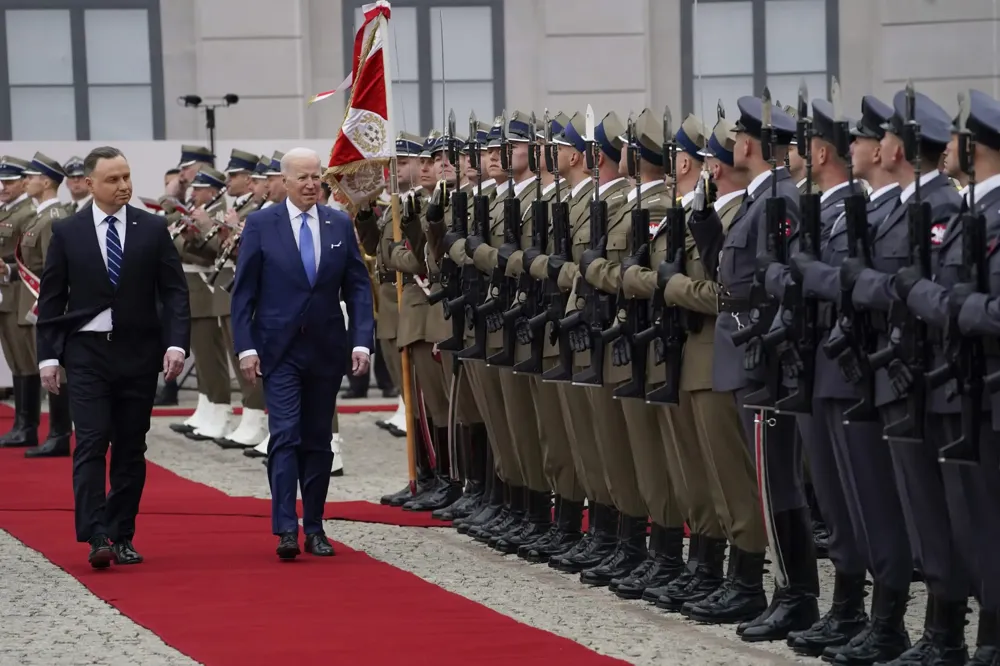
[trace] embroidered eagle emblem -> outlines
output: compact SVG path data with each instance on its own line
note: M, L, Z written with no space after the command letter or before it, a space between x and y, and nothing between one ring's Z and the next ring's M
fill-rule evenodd
M946 230L946 224L942 223L939 223L932 226L931 231L931 238L930 240L932 245L938 245L942 244Z

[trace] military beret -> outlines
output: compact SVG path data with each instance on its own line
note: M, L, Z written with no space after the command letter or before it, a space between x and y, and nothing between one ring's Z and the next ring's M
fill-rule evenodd
M948 115L938 104L922 93L916 92L914 96L914 112L915 120L919 126L919 137L922 142L939 149L943 149L949 142L951 138L952 119ZM893 100L893 116L883 125L883 129L901 136L907 120L907 95L905 89L896 93Z
M10 156L2 156L0 159L0 180L17 180L23 177L24 171L30 168L30 162L22 159Z
M255 154L240 150L236 149L231 151L231 156L228 164L226 168L226 173L234 173L244 171L253 171L256 167L259 157Z
M397 137L396 142L396 153L398 157L415 157L419 156L423 148L423 138L406 132L400 132Z
M80 177L84 176L84 160L77 156L73 156L63 165L63 169L67 177Z
M737 103L740 112L740 116L735 126L735 132L740 133L745 133L760 140L762 132L764 109L762 100L752 96L740 97ZM771 104L771 115L772 125L775 131L775 140L780 145L790 145L794 139L796 128L796 121L780 107Z
M190 166L196 163L202 163L214 166L215 156L208 147L189 145L181 145L181 158L179 164L180 168Z
M892 107L872 95L867 95L862 98L862 116L851 130L851 134L855 137L859 137L880 140L885 134L884 125L889 122L894 112Z
M191 186L196 188L203 187L212 187L221 188L225 186L225 175L212 167L203 165L196 175Z
M65 173L61 165L56 161L39 152L36 152L28 168L23 171L24 175L42 175L47 177L59 184L65 179Z

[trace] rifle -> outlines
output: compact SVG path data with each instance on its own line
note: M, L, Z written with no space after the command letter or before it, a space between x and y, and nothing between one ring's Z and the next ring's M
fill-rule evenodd
M545 343L544 330L548 317L548 310L544 283L533 278L525 266L518 282L518 303L505 314L505 325L515 329L518 342L530 345L530 354L528 359L514 365L513 371L535 374L542 373L543 356ZM530 170L537 176L536 198L532 203L532 246L543 255L547 250L549 227L549 203L542 198L541 176L542 148L534 138L529 145L528 161ZM546 159L548 170L552 172L549 146L552 142L551 125L547 109L543 115ZM535 119L532 113L531 124L534 132ZM532 329L532 320L537 323ZM559 187L557 179L555 187Z
M980 426L982 422L982 403L985 386L986 355L982 338L978 336L964 336L959 328L957 316L950 318L945 334L946 352L948 374L956 379L958 391L961 397L961 414L962 436L939 449L939 461L961 464L979 464ZM960 169L969 175L968 194L968 210L962 217L962 265L959 272L959 281L972 284L977 292L989 294L989 281L985 217L976 211L975 190L975 140L968 127L969 103L964 93L959 93L959 109L958 156ZM942 369L937 369L928 375L928 382L932 388L940 385L934 377Z
M551 322L552 326L550 341L554 344L558 341L559 355L558 365L542 374L543 381L567 382L572 380L573 370L573 349L560 324L566 309L568 295L561 290L556 279L546 278L544 285L544 299L546 306L544 311L529 320L529 327L533 336L539 337L544 334L544 324ZM546 158L547 168L553 173L555 180L555 195L551 207L551 217L554 254L565 261L571 260L571 230L569 220L569 208L567 202L561 200L560 181L558 165L558 143L546 142Z
M885 427L884 436L888 439L901 439L922 442L924 430L925 400L928 387L925 374L930 369L932 349L929 343L927 323L908 311L904 303L895 302L890 310L889 319L893 324L887 347L868 357L873 370L885 368L899 376L911 375L909 391L896 397L907 399L906 415ZM922 201L920 180L921 176L920 127L915 117L915 92L911 80L906 87L906 119L904 127L904 143L907 159L912 163L915 175L915 192L907 210L910 265L918 267L921 278L932 278L931 257L931 211L929 203Z
M513 178L513 146L509 136L510 122L505 113L501 125L500 137L501 145L500 149L501 167L507 174L508 187L503 209L504 223L504 244L520 250L521 221L520 202L515 193L515 184ZM505 275L506 262L499 257L491 279L490 290L491 299L480 310L480 315L486 314L488 328L491 333L504 329L503 314L510 308L516 288L516 283ZM487 357L487 365L509 367L513 365L516 345L516 335L511 331L504 331L501 351Z
M786 203L783 197L777 196L777 173L776 150L777 135L772 122L772 107L769 89L765 87L762 99L762 115L761 146L763 155L771 170L771 196L766 200L765 217L765 245L767 253L781 263L787 263L788 256ZM755 338L761 338L761 345L769 332L778 308L778 302L766 292L765 286L755 275L750 294L750 325L739 329L732 336L733 344L738 347L746 344ZM782 373L779 356L775 353L766 353L766 380L763 388L747 396L744 406L749 409L773 410L780 393Z
M637 342L643 345L652 340L654 344L654 361L656 365L665 364L666 378L663 383L649 390L645 397L648 404L679 404L679 389L681 376L683 348L687 337L685 310L677 306L667 306L664 291L657 286L651 305L651 315L654 325L639 334ZM682 272L686 271L686 222L683 208L677 203L677 178L676 167L677 145L671 126L671 113L666 107L663 119L664 142L662 149L666 171L665 177L673 177L672 204L666 214L666 261L679 263ZM698 188L703 187L703 181L699 179Z
M463 308L467 329L475 331L473 345L462 350L458 355L461 360L485 360L487 336L487 329L485 316L479 313L488 292L484 276L471 262L462 267L462 295L447 302L446 309L453 311ZM473 225L472 234L478 235L484 244L488 244L490 239L489 198L483 195L483 176L481 154L482 145L479 140L477 120L474 111L470 116L470 142L475 138L469 157L470 163L477 172L477 192L474 197L473 208Z
M238 248L240 242L242 231L235 231L223 246L213 266L213 271L207 279L210 286L215 284L222 270ZM263 201L257 202L255 200L253 210L248 211L247 215L260 209Z
M816 298L806 296L802 284L797 281L786 289L782 305L782 328L764 337L765 348L774 339L779 338L788 346L798 367L795 389L786 397L776 401L775 406L778 412L810 414L812 410L812 397L815 374L815 362L819 339L818 322L819 304ZM804 160L806 167L806 192L800 196L800 206L802 210L802 222L799 239L799 248L817 258L821 257L821 238L820 195L814 192L812 186L812 161L811 140L814 133L809 111L808 95L804 81L799 88L797 132L797 150Z
M862 396L859 402L844 411L844 422L870 422L879 419L878 409L875 405L875 388L874 375L867 361L869 354L877 350L877 333L872 326L869 312L854 306L851 289L842 289L838 305L840 330L842 334L836 338L831 337L823 346L822 350L828 359L834 360L849 349L857 360L860 371L860 389ZM842 101L839 84L834 77L832 95L835 110L834 141L836 152L847 165L850 194L845 200L844 218L848 243L848 257L861 259L867 267L871 265L866 195L857 189L850 147L849 125L842 112Z
M463 349L466 324L464 307L451 308L451 303L463 294L462 276L464 267L456 264L447 253L442 260L441 281L441 288L429 296L428 301L432 305L443 301L444 317L452 322L452 336L438 344L439 349L456 352ZM445 138L447 159L455 167L455 179L454 190L451 195L451 207L452 217L450 230L462 237L468 236L468 194L460 189L461 177L459 170L459 155L454 112L450 111L448 121L447 134Z
M572 380L574 384L588 386L603 386L603 376L605 347L603 334L605 322L609 320L612 305L610 296L591 286L582 273L579 278L577 296L585 300L584 308L573 315L579 314L579 324L586 327L585 344L584 349L589 348L591 353L590 366L579 373L575 373ZM600 199L599 166L598 152L600 148L595 137L594 117L592 108L588 104L587 111L587 166L591 170L593 185L593 199L590 205L590 233L589 250L599 249L601 239L607 234L607 203Z
M210 240L220 232L223 227L227 226L224 221L214 221L212 228L203 236L197 246L197 250L205 247ZM226 194L226 189L224 186L215 197L201 208L203 210L208 210L222 199Z

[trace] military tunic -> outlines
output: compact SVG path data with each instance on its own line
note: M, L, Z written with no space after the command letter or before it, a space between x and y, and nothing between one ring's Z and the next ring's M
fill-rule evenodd
M10 273L0 284L0 343L13 375L18 376L37 375L38 369L35 360L35 337L32 331L27 331L19 327L20 293L23 287L18 284L17 267L15 257L15 251L23 236L25 228L33 223L36 211L35 204L29 195L23 194L19 199L6 205L0 213L0 255L8 266Z
M382 215L377 219L373 217L366 221L356 221L356 226L363 250L367 254L376 258L376 278L378 282L378 304L376 337L380 341L380 349L385 358L387 368L395 386L402 387L401 356L396 341L399 316L398 296L393 272L389 269L389 247L393 241L392 209L388 202L383 202L384 208Z
M39 279L42 275L45 259L52 236L52 226L54 222L67 217L66 212L58 199L51 199L38 205L34 218L24 226L20 246L20 257L25 267ZM31 366L35 367L36 371L30 374L37 374L37 360L34 339L34 327L35 319L31 312L37 302L37 295L33 293L22 279L17 300L18 310L18 322L24 336L30 337Z

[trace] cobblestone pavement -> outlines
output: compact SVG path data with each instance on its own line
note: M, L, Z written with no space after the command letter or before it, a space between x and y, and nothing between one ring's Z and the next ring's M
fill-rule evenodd
M598 651L642 666L821 664L819 660L796 657L782 644L745 644L736 637L734 628L698 625L654 609L643 602L622 601L605 590L584 588L574 577L498 554L448 529L407 528L332 521L325 528L331 538L530 625L573 639ZM0 595L0 664L187 664L195 662L165 645L161 640L88 593L81 583L0 531L0 559L4 564L4 582ZM345 476L331 480L330 500L364 499L376 501L381 494L400 489L405 479L405 443L375 428L376 413L341 417L341 432L345 441ZM183 476L234 495L268 497L266 478L261 462L218 447L211 443L191 441L168 430L166 419L158 419L150 436L149 459ZM922 585L914 583L907 623L913 639L919 636L926 602ZM833 570L827 561L821 562L822 607L827 607L833 584ZM968 640L974 642L975 618L972 614Z

